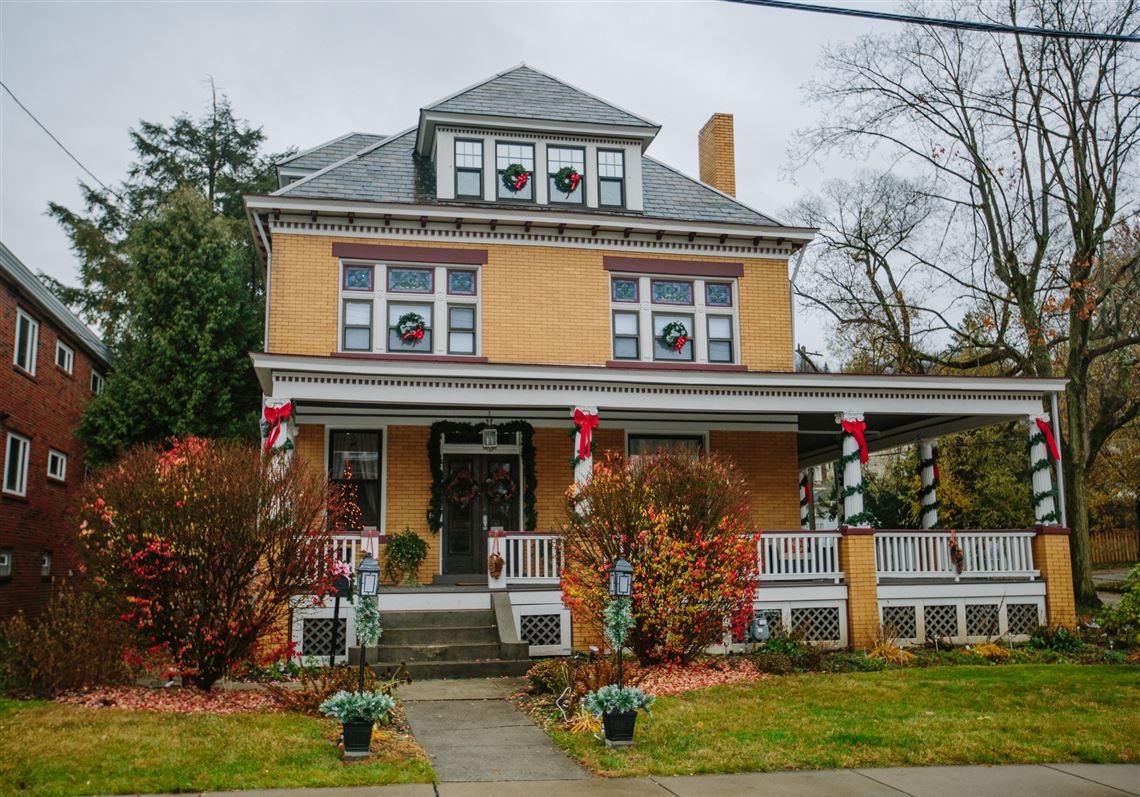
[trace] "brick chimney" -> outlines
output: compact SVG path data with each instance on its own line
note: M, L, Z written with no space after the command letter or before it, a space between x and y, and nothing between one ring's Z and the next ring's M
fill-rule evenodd
M723 192L732 196L736 195L733 114L714 113L702 128L698 134L700 180Z

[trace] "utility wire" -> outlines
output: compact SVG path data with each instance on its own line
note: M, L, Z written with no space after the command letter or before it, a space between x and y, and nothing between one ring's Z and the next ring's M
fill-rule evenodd
M118 194L104 183L89 169L21 102L21 101L4 82L0 80L0 86L13 100L51 139L61 149L89 176L106 191L118 198Z
M972 31L1046 37L1109 41L1131 43L1140 43L1140 36L1120 33L1105 33L1026 27L997 23L916 16L896 13L810 4L785 0L725 0L729 2L786 10L802 11L855 17Z

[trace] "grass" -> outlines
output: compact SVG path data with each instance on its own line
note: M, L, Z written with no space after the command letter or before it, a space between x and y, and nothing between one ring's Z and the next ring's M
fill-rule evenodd
M417 746L400 741L363 763L344 764L334 743L338 730L334 723L294 713L241 714L220 716L84 708L41 702L0 700L0 793L45 797L72 795L187 792L278 787L338 786L432 782L435 773Z
M633 776L823 768L1084 761L1111 762L1140 761L1140 668L1084 665L1007 665L898 670L870 673L789 675L747 685L725 686L657 700L651 717L638 717L635 748L607 750L594 736L552 729L555 741L592 770L604 775Z

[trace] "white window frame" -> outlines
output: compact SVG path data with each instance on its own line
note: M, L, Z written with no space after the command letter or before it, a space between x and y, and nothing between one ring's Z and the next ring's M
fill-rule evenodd
M66 478L68 457L66 453L57 450L53 448L49 448L47 463L47 476L55 481L65 482ZM58 467L53 470L53 463L58 463Z
M4 453L5 458L4 463L2 491L7 494L24 497L27 493L28 470L30 459L30 439L22 435L9 431L5 440ZM13 487L9 487L9 469L11 465L12 442L14 441L20 444L16 475L16 483Z
M50 580L52 572L53 558L53 553L49 550L41 550L41 578L45 580Z
M102 394L105 382L105 376L98 371L92 370L91 375L91 383L90 385L92 394L97 396Z
M57 340L55 356L55 365L63 370L71 376L74 372L74 350L61 340ZM64 353L64 364L60 364L60 354Z
M10 547L0 547L0 579L7 579L11 577L13 568L14 556L14 549Z
M710 363L717 366L740 366L741 360L738 279L729 277L706 278L680 275L615 272L607 272L612 284L606 286L610 296L610 325L611 361L655 363L664 367L709 365L708 348L708 316L731 316L733 358L731 362ZM690 333L693 337L694 357L690 360L654 359L653 313L663 314L675 313L694 316ZM613 350L615 312L639 313L638 359L617 359ZM651 296L652 284L654 281L689 282L693 287L693 304L678 304L654 303ZM731 306L706 305L705 282L730 284L732 293ZM635 280L638 284L638 299L634 302L620 302L613 299L612 283L614 279Z
M341 260L340 267L338 317L338 352L349 354L389 354L413 358L417 356L462 357L481 356L483 336L482 302L484 273L480 265L456 264L449 265L349 260ZM388 303L407 304L426 304L432 306L432 347L430 351L404 351L388 348ZM346 301L372 301L372 345L369 351L344 349L344 305ZM475 309L475 351L471 354L449 354L449 308L465 305ZM431 292L420 293L388 291L387 272L388 267L399 269L433 270L433 288ZM344 268L353 266L370 266L374 269L372 290L347 290L344 286ZM448 271L462 271L473 272L475 276L475 295L448 293Z
M38 350L38 340L39 322L21 308L17 307L14 343L13 365L31 376L35 376ZM19 345L20 329L21 323L26 321L29 325L29 338L24 353L27 360L27 366L21 365L20 360L21 353Z

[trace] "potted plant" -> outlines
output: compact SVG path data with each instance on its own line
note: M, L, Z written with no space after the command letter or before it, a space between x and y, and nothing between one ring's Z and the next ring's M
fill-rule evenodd
M346 757L368 756L374 722L384 722L395 705L394 699L388 695L381 692L350 692L341 690L337 692L323 702L319 708L321 713L342 723L342 735Z
M656 698L633 686L619 687L613 684L604 686L593 692L586 694L583 700L586 707L591 713L601 716L603 723L604 738L608 746L627 746L632 744L637 713L639 709L651 714L650 708Z
M393 534L389 539L386 549L385 576L394 583L414 584L418 568L428 555L428 543L407 526L403 531Z

